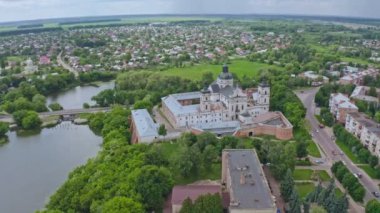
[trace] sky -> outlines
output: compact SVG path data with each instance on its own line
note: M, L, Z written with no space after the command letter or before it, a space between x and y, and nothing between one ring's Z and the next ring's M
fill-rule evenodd
M321 15L334 16L359 17L380 18L380 0L0 0L0 22L51 18L74 17L93 16L116 15L155 14L270 14L293 15Z

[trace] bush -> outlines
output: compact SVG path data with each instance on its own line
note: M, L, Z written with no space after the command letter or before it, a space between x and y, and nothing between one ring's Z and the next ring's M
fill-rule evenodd
M332 172L336 177L348 191L349 193L355 201L362 202L365 195L365 190L358 180L347 168L341 161L334 163L331 169Z

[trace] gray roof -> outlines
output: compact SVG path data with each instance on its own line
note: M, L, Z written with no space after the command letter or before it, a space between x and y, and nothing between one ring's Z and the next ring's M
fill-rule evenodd
M374 134L375 134L378 136L380 136L380 124L369 118L364 113L356 112L349 112L348 114L350 115L361 125L367 128L367 130Z
M149 113L146 109L141 109L137 110L132 110L131 115L132 113L132 118L136 127L138 135L141 137L158 137L158 131L159 125L155 123Z
M179 103L178 100L183 100L200 98L200 92L196 92L198 93L186 93L169 95L169 96L162 98L162 100L172 113L177 116L179 115L186 114L190 114L198 112L199 106L199 104L191 105L184 106Z
M231 97L229 96L233 95L234 91L234 88L228 85L228 86L225 87L220 89L220 93L227 97Z
M223 150L229 154L227 154L228 158L228 165L229 173L231 177L231 187L230 192L231 202L239 205L231 205L230 208L233 209L268 209L275 208L275 204L268 185L267 181L256 153L254 150L242 150L237 149L235 150Z
M211 85L211 91L214 93L219 93L220 92L220 88L218 84L214 83L212 84Z

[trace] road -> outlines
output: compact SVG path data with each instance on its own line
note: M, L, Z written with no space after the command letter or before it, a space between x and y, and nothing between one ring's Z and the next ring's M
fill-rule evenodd
M61 55L62 57L62 52L60 52L57 57L57 63L67 70L71 72L75 75L76 78L78 78L79 74L77 70L76 70L72 67L63 61Z
M84 113L88 113L105 112L109 111L112 109L109 107L105 107L107 108L97 108L79 109L74 109L57 111L45 112L39 113L39 117L57 116L70 115L75 115ZM0 121L12 123L13 121L12 115L0 115Z
M340 149L332 139L331 139L333 135L332 131L327 128L321 129L318 127L319 123L315 116L315 108L314 100L315 96L319 89L320 88L314 88L310 90L304 90L304 93L298 92L296 93L307 109L307 113L306 118L309 122L313 131L313 138L316 143L320 145L324 153L325 163L331 166L334 162L339 161L344 162L349 170L353 173L361 173L364 175L359 180L366 190L365 202L375 198L372 194L373 191L379 191L379 188L375 182L363 171L358 167L345 155L335 155L331 152L341 153ZM316 133L315 130L319 130L319 133Z

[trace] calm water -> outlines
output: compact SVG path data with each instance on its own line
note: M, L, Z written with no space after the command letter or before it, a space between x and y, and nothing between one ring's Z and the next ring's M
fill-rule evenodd
M95 156L100 149L102 139L92 133L88 126L80 126L74 125L69 122L65 122L51 129L43 129L40 134L29 136L18 136L14 131L8 134L10 142L0 147L0 212L5 213L25 213L32 212L43 207L49 197L66 179L69 173L76 167L84 163L90 158Z
M96 95L100 92L107 89L113 89L115 85L115 81L112 81L108 82L103 82L99 87L89 86L82 86L84 87L79 86L75 88L69 90L65 92L50 96L47 99L47 104L49 105L50 103L57 102L65 109L79 109L83 108L83 104L85 103L89 103L91 105L95 104L91 99L92 97Z

